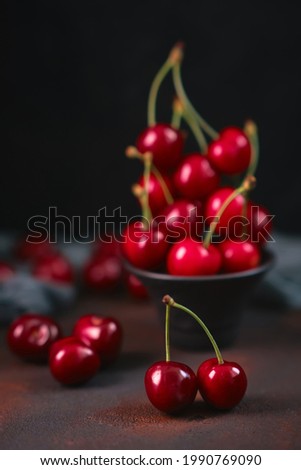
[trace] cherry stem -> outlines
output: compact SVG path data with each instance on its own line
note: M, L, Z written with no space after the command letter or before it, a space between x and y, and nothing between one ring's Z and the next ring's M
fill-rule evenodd
M214 349L218 362L218 364L223 364L224 362L222 355L213 336L208 328L198 315L188 308L182 305L175 302L175 300L168 295L163 296L163 301L166 305L167 306L176 308L183 311L191 316L202 328L206 334L210 341ZM166 309L167 312L167 308Z
M157 179L161 187L164 194L165 199L168 204L173 204L174 200L170 191L162 175L156 166L152 163L151 167L151 171ZM127 147L125 152L127 157L130 158L135 158L141 160L143 163L145 159L145 154L140 153L137 148L133 146L128 146L130 147Z
M157 179L160 185L167 203L170 204L171 204L175 201L174 200L170 191L162 175L155 165L153 163L152 166L152 172Z
M251 146L251 159L250 164L247 171L247 175L252 176L255 174L258 165L259 157L259 143L257 127L255 123L253 121L249 120L250 121L247 121L245 125L244 130L246 134L249 139Z
M173 113L171 123L172 127L179 129L184 110L182 104L178 98L176 97L173 102Z
M224 212L232 201L240 194L246 196L255 186L256 181L255 177L250 175L246 177L240 186L232 192L224 202L217 213L217 215L213 218L215 219L210 225L209 230L205 237L203 245L207 250L210 244L217 225L220 219Z
M194 117L185 110L183 116L190 128L197 142L200 149L201 153L205 154L207 151L207 143L203 132L195 120Z
M151 153L147 152L144 155L144 172L143 176L144 182L144 189L143 204L142 208L143 210L143 215L147 220L149 223L152 219L152 215L151 210L149 204L149 190L150 178L152 162L152 157Z
M166 362L170 361L170 310L171 308L169 304L166 304L165 324L165 342L166 358Z
M185 108L189 114L193 115L195 120L199 123L200 127L213 139L217 139L219 135L217 131L212 128L198 112L194 107L188 97L184 88L181 76L181 66L180 61L174 65L173 70L173 78L174 86L176 90L178 96L181 100Z
M168 58L159 70L155 76L151 85L149 94L148 103L148 126L152 126L156 124L156 105L158 93L161 85L163 81L169 72L174 66L177 63L182 60L183 54L183 44L179 43L173 47L170 53Z

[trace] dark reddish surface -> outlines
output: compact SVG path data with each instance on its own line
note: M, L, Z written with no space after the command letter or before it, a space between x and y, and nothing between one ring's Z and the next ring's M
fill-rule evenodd
M301 383L298 363L301 356L301 312L280 313L253 310L246 314L239 339L235 346L224 351L225 359L238 362L244 369L248 377L248 389L242 402L234 409L228 412L214 411L202 403L199 394L194 406L182 415L173 417L162 414L149 403L144 390L144 373L153 362L164 359L163 332L159 326L155 309L149 303L143 304L123 299L93 298L80 301L75 312L61 317L65 333L70 333L75 320L88 311L95 311L118 318L124 328L124 345L120 359L111 367L99 372L85 387L65 388L53 379L47 367L24 363L10 353L5 344L5 329L1 327L0 348L0 368L1 376L0 399L0 449L265 449L301 449ZM184 362L196 371L199 364L212 355L211 351L198 353L188 352L172 349L172 360Z

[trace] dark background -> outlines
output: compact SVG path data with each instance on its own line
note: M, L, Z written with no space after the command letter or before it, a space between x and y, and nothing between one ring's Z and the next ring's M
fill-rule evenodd
M301 6L300 2L210 1L131 1L109 2L85 0L54 0L24 1L6 0L3 18L4 52L2 59L2 140L0 185L1 191L1 227L23 229L29 217L36 214L47 215L49 206L58 206L58 212L67 216L80 215L84 223L87 215L96 215L99 208L106 205L110 211L121 205L126 214L133 215L136 211L136 204L129 190L140 170L139 163L126 160L124 149L146 125L146 103L151 80L172 46L179 39L187 43L183 75L188 94L203 116L217 129L230 124L242 126L246 118L251 117L257 122L260 132L261 156L255 197L276 214L276 227L282 230L301 233L300 160L300 20ZM168 105L174 93L168 81L160 94L159 114L160 120L169 118Z

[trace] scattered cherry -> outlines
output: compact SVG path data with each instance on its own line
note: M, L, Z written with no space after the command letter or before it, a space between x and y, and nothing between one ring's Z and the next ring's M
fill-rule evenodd
M65 385L74 385L84 383L93 377L99 369L101 362L99 355L93 350L74 337L70 336L59 340L54 343L50 349L49 360L50 371L56 380Z
M250 235L252 241L258 243L262 245L271 239L271 235L273 227L272 221L273 217L264 206L256 204L250 201L248 204L247 212L247 216L250 223L248 232Z
M106 255L101 251L99 255L93 256L84 267L83 274L84 281L87 287L97 290L102 291L106 291L114 289L118 286L121 280L122 274L122 266L120 258L114 255Z
M194 153L185 157L185 159L181 162L174 175L173 179L174 185L180 196L189 199L203 199L215 190L216 190L220 182L220 178L218 174L207 159L199 153Z
M126 273L125 276L125 284L128 291L134 298L140 299L144 299L148 298L148 294L147 290L140 280L134 275L130 273Z
M215 168L219 171L226 174L239 174L247 169L251 160L251 146L247 136L242 130L236 127L227 127L221 131L218 139L211 142L208 149L208 159Z
M179 362L169 361L160 361L155 363L147 369L145 376L145 390L150 401L155 407L161 411L169 413L176 413L181 411L194 402L197 390L197 381L196 376L192 369L186 365Z
M17 318L10 326L7 335L7 340L10 350L23 359L40 362L47 361L50 347L61 335L60 329L57 323L50 317L31 313L27 313Z
M218 409L226 410L234 407L242 400L247 388L247 377L242 367L235 362L224 361L222 364L219 364L217 358L211 358L202 363L199 367L197 373L197 377L199 390L205 402Z
M34 239L36 241L30 241L26 238L21 239L17 244L15 251L16 257L21 260L26 261L35 261L53 254L55 253L55 249L52 244L50 244L48 240L46 240L42 237L38 237Z
M38 278L43 280L50 281L66 283L72 283L74 278L72 269L69 263L62 255L58 254L50 254L36 261L33 270L33 275Z
M180 242L173 245L169 251L167 257L167 270L169 274L180 276L212 275L218 273L221 267L222 259L220 252L215 246L211 244L206 249L202 242L196 241L190 238L186 238Z
M0 262L0 282L3 281L4 281L12 277L15 273L15 271L13 267L9 264L5 262L1 261Z
M123 334L121 325L117 320L111 317L105 317L92 314L88 314L83 316L74 324L73 335L77 338L84 344L92 349L99 354L103 365L106 365L114 361L119 355L121 347Z
M158 123L145 129L138 137L136 144L138 151L143 154L147 152L151 152L153 159L153 163L160 171L169 171L175 168L181 158L184 141L182 133L168 124L162 123Z

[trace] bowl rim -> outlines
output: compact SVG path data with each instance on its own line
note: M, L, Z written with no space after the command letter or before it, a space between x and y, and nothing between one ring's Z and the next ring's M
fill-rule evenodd
M189 282L212 281L229 280L241 278L245 278L260 274L265 272L272 268L275 262L276 257L274 252L267 249L263 249L263 260L261 264L257 267L252 269L237 272L233 273L222 273L213 275L197 276L178 276L165 273L158 272L146 270L141 269L136 267L123 258L123 262L125 269L134 274L141 277L165 281L180 281Z

